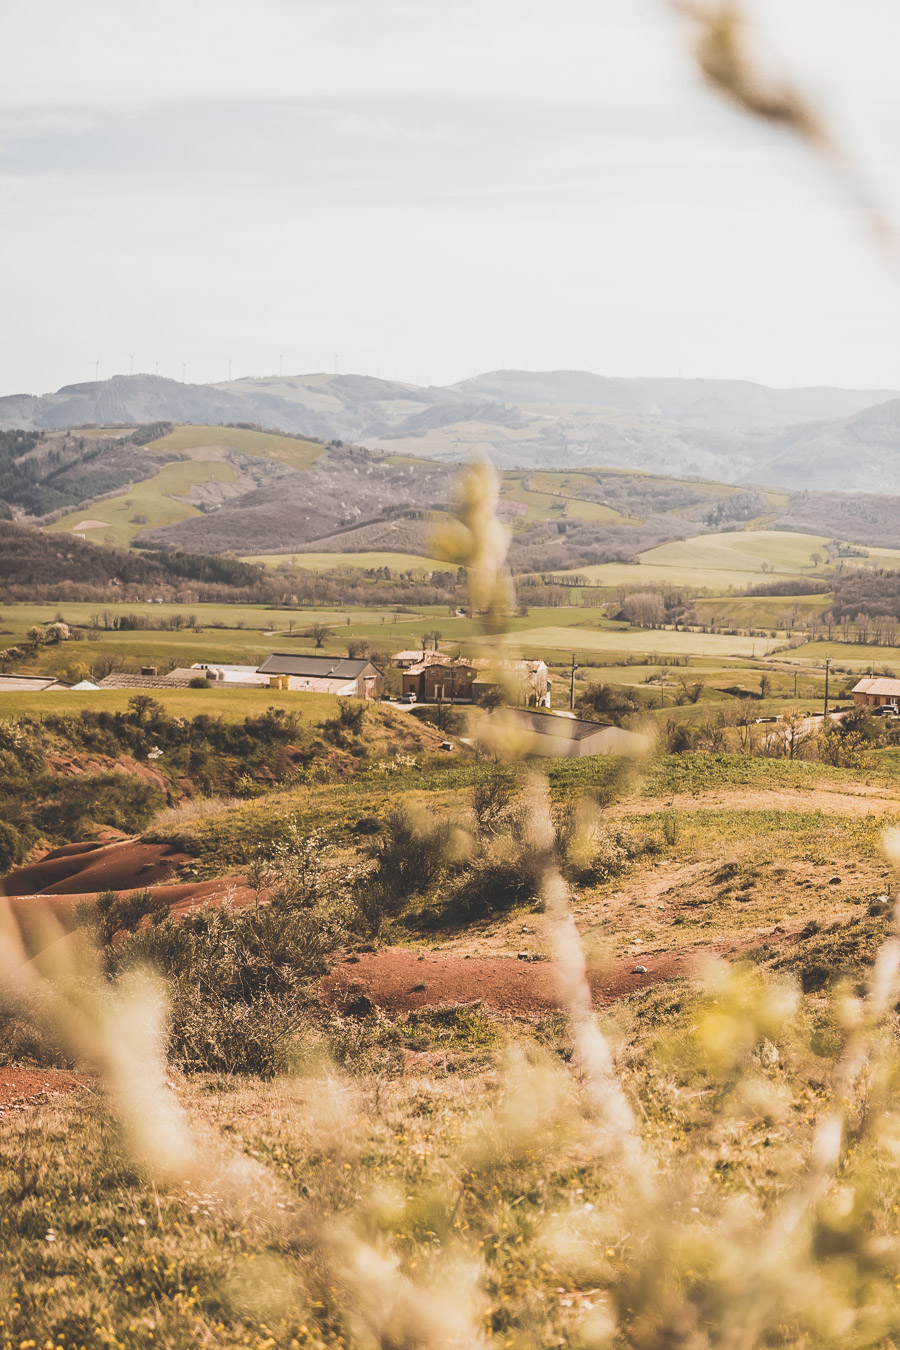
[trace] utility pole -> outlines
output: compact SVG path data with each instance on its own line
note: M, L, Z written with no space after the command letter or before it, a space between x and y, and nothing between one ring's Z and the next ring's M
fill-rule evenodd
M793 695L795 702L797 698L797 686L798 674L795 670L794 679L794 688Z
M95 363L95 380L99 382L99 368L100 364L99 359Z
M278 362L279 360L278 371L279 377L283 376L282 375L282 361L283 359L282 354L279 354Z
M576 659L574 653L572 657L570 684L570 710L574 710L574 691L576 664Z
M186 383L186 364L184 361L182 364L182 383Z
M825 684L824 707L823 720L827 718L828 714L829 692L829 671L831 660L830 656L825 658Z
M133 376L134 370L134 353L129 354L130 366L129 374Z

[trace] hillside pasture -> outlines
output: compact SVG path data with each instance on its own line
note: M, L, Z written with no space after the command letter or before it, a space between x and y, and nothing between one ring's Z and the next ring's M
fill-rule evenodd
M298 469L305 469L324 452L324 444L295 437L237 427L202 425L184 425L178 427L171 433L149 444L148 448L161 455L178 454L206 448L226 448L267 459L276 459Z
M760 530L716 533L665 543L641 554L641 565L664 565L675 569L688 568L722 572L761 573L765 571L795 577L818 572L811 554L818 553L824 561L828 541L827 537L788 532Z
M801 625L808 623L811 617L821 615L834 602L832 593L794 596L736 596L728 598L700 598L694 604L700 623L747 628L785 629L787 619Z
M541 491L525 486L525 481L534 482L540 475L512 475L507 473L501 477L501 499L518 502L527 506L528 514L523 518L526 524L539 521L569 519L592 523L638 524L638 520L625 516L616 509L602 503L579 497L576 490Z
M97 499L87 511L83 508L68 514L48 528L56 532L78 532L93 542L128 547L136 535L145 529L171 524L201 514L200 510L184 500L195 486L209 482L232 483L237 477L231 465L220 461L188 460L167 464L153 477L134 484L128 491L106 499ZM82 524L90 528L79 529Z

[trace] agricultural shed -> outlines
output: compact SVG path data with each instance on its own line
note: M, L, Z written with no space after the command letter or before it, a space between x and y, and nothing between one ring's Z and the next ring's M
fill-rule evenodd
M315 692L354 696L369 699L382 697L384 681L382 673L369 659L275 653L268 657L258 668L259 673L267 677L270 685L300 692Z
M650 745L646 736L609 724L597 723L550 712L519 711L514 716L528 738L528 751L535 755L558 758L610 754L636 756L645 754Z
M0 692L42 692L48 690L68 690L71 686L52 677L48 677L17 675L0 675Z
M256 665L245 665L196 662L190 669L190 673L194 678L204 677L215 683L242 686L269 686L269 676L260 673Z
M854 702L857 706L882 706L886 704L900 704L900 680L886 677L870 677L859 680L852 690Z

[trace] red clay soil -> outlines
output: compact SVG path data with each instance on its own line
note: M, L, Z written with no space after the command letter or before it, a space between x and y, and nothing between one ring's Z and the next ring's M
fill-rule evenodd
M6 1066L0 1068L0 1120L41 1100L75 1091L91 1081L87 1075L53 1069Z
M56 772L70 776L92 775L105 772L114 771L135 775L144 779L165 792L166 780L160 772L149 765L138 762L132 756L122 755L115 759L105 756L89 756L82 754L52 753L48 757L48 763Z
M165 845L143 843L133 838L120 838L111 842L102 839L63 846L48 853L36 861L12 872L0 881L0 893L10 897L12 908L21 921L48 910L64 923L73 909L82 902L92 903L102 891L112 890L124 893L147 888L153 896L167 899L173 914L181 914L205 905L220 905L229 901L241 907L251 903L254 897L243 876L227 876L205 881L167 883L182 864L192 861L189 857Z
M2 886L8 896L82 894L110 889L119 890L155 885L170 879L179 866L190 861L189 857L165 844L146 844L132 838L109 843L90 841L67 845L52 851L38 861L15 870L3 879Z
M320 995L326 1004L347 1011L366 1011L366 1001L394 1015L428 1007L478 1001L496 1011L512 1015L535 1016L559 1010L561 1005L558 968L551 962L506 958L458 957L393 948L341 962L320 981ZM712 948L632 957L588 970L595 1003L602 1006L635 991L692 972L703 957L712 954ZM637 965L645 967L645 972L634 972Z

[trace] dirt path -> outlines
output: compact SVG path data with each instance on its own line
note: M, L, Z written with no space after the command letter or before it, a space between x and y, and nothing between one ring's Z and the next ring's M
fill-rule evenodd
M680 811L715 810L783 810L860 816L874 814L900 814L900 797L888 788L861 784L852 790L819 788L808 791L800 789L744 790L740 789L714 790L697 793L683 793L617 802L608 809L608 815L619 816L654 813L670 809Z
M505 958L451 956L436 952L422 953L400 948L389 948L378 952L364 953L340 962L320 981L319 990L323 1003L353 1015L366 1015L374 1006L398 1016L428 1007L477 1002L507 1015L534 1017L558 1011L563 1006L559 969L552 961ZM595 1005L604 1006L641 989L696 972L708 957L729 954L749 945L749 939L719 941L674 952L658 952L632 956L588 969L588 977ZM767 938L790 936L782 933L768 933Z

